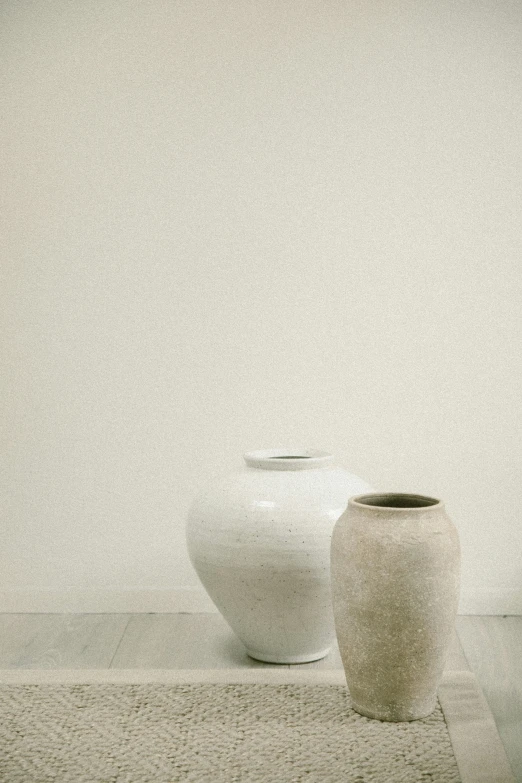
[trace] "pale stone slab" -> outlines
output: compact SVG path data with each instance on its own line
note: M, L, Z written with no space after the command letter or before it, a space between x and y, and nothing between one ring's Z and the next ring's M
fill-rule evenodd
M117 652L111 664L111 668L151 668L180 669L231 668L242 666L250 668L272 666L254 660L248 656L243 645L235 635L221 615L209 613L208 614L144 615L134 615L129 623Z
M129 620L129 615L84 615L66 614L62 615L48 614L2 614L0 618L0 666L6 668L108 668Z
M522 617L518 616L463 616L457 618L458 632L471 667L475 673L494 716L511 765L518 779L522 783Z

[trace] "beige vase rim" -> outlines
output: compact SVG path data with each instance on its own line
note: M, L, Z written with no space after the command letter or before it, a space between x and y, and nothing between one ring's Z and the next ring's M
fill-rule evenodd
M429 496L411 493L382 492L359 495L350 498L349 504L360 509L362 508L369 512L380 513L378 512L408 513L430 511L434 509L439 510L444 507L444 502L440 499Z

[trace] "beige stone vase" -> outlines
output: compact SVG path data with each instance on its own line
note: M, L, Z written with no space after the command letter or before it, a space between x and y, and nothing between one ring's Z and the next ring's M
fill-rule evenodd
M365 716L385 721L409 721L427 717L436 707L437 692L455 625L460 590L460 548L457 530L445 512L443 503L436 499L414 494L366 494L351 498L345 511L335 524L331 544L331 573L334 618L338 640L353 708Z

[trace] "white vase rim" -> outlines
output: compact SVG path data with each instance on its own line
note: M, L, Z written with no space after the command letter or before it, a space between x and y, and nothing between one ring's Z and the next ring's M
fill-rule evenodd
M395 512L399 513L410 512L408 513L429 511L435 509L439 510L445 505L440 499L429 496L410 493L382 492L359 495L350 498L349 504L359 508L363 508L372 512Z
M331 465L334 459L333 455L325 451L310 449L284 447L278 449L258 450L246 452L243 456L245 461L248 466L267 470L277 470L290 471L322 468Z

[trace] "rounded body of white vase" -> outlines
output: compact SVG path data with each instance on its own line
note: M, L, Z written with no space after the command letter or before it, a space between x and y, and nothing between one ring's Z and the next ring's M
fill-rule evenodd
M351 496L370 489L366 482L334 465L331 454L310 450L283 449L245 453L246 467L215 483L195 499L189 513L186 534L190 559L210 598L246 647L248 654L258 660L275 663L302 663L322 658L328 653L335 634L331 600L330 567L330 543L333 526L346 507Z
M331 545L331 572L334 615L338 640L353 708L365 716L385 721L410 721L428 716L436 706L437 692L455 625L460 589L460 548L457 530L447 515L441 502L425 496L402 494L370 494L351 498L345 511L335 525Z

